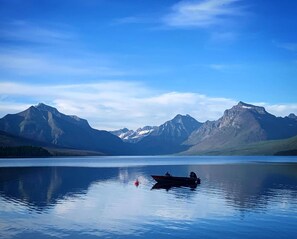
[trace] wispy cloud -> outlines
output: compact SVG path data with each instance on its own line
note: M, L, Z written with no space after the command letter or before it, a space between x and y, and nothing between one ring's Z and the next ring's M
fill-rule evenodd
M208 64L204 65L204 66L216 71L220 71L231 70L241 68L244 66L239 64L234 64L218 63L214 63L212 64Z
M229 66L225 64L212 64L208 65L211 69L218 70L223 70L229 68Z
M78 34L74 31L72 27L58 23L44 24L46 23L32 23L28 21L15 20L10 22L0 23L0 40L6 43L0 45L0 68L2 75L6 73L19 76L24 75L29 76L34 75L43 77L46 76L75 76L79 77L83 76L87 77L92 76L105 77L122 76L134 74L139 74L134 70L127 70L117 64L113 57L103 54L85 49L79 39Z
M212 32L210 37L211 41L217 43L232 42L238 38L241 35L235 32L229 31L221 31L219 32Z
M98 57L87 55L80 54L80 56L74 57L68 57L56 55L51 55L48 53L37 53L26 51L22 51L12 50L8 51L2 50L0 53L0 70L3 70L11 72L16 75L38 75L43 74L64 76L62 75L91 76L122 76L133 73L132 71L122 70L117 67L107 63L103 60Z
M17 20L6 23L2 23L0 29L0 39L8 41L24 42L49 44L50 43L61 43L66 41L69 43L70 40L74 38L74 34L67 30L65 26L57 25L53 26L49 26L34 24L30 22L26 21Z
M173 27L178 27L182 28L193 27L204 28L212 26L224 25L227 21L236 16L240 16L244 14L243 8L238 6L241 0L206 0L202 1L182 1L178 3L173 6L170 13L163 18L164 23L168 26Z
M156 18L155 20L148 17L142 16L127 16L129 17L125 17L114 19L111 24L114 25L131 24L145 24L150 23L157 22Z
M273 41L274 45L280 48L290 51L297 52L297 43L290 42L282 43L274 41L274 43Z

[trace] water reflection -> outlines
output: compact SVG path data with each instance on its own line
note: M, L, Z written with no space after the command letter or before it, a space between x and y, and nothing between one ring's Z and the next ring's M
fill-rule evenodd
M194 238L198 235L210 238L217 238L219 234L216 228L221 227L221 237L242 237L248 238L246 231L257 231L261 227L270 237L274 237L273 228L277 225L279 230L289 237L297 221L295 215L297 211L296 197L297 193L297 164L233 164L231 165L194 165L105 168L56 167L16 168L0 168L0 238L7 238L64 238L68 237L85 238L99 237L124 238L143 237L147 238L160 237L164 238L181 237ZM186 187L172 187L167 188L162 185L154 185L154 181L150 175L155 174L163 175L167 170L177 176L189 175L190 171L196 171L201 179L201 184L194 188ZM139 179L139 186L135 188L134 181ZM260 220L259 225L254 224L255 219ZM150 190L154 187L162 190Z
M155 183L151 189L151 190L166 189L164 190L168 191L173 188L190 188L191 190L195 190L197 188L198 184L183 184L185 185L170 183Z
M141 187L149 186L153 189L168 189L177 188L186 193L190 193L185 188L195 189L198 185L166 185L154 182L149 175L154 174L162 174L166 171L170 170L175 175L187 175L190 170L199 172L202 182L203 189L208 188L209 195L221 193L228 202L240 208L253 208L259 206L259 202L263 205L269 198L280 195L278 193L283 192L288 196L296 199L297 193L297 166L292 164L282 165L266 165L262 164L250 165L233 164L235 165L217 165L173 166L157 166L126 168L89 168L67 167L7 168L0 168L0 191L1 195L9 200L15 200L23 202L40 209L56 204L58 200L67 197L74 197L80 194L86 194L90 186L95 183L97 184L105 182L106 187L112 183L118 183L119 186L131 183L138 179Z
M294 164L283 164L279 165L273 164L234 164L232 165L204 165L200 167L193 166L193 170L200 170L206 179L208 187L216 193L220 189L223 193L225 198L232 206L242 209L264 208L270 198L278 197L278 192L291 198L296 198L297 186L297 166ZM284 193L288 189L290 193Z
M112 169L98 170L94 168L46 167L41 168L0 168L0 191L3 196L7 198L24 202L31 206L41 209L50 205L56 204L58 200L64 197L70 197L79 194L86 194L87 190L92 183L98 181L110 180L118 177L118 171Z

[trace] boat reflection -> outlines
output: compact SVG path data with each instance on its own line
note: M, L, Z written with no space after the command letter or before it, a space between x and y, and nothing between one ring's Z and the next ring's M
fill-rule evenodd
M173 188L179 188L184 187L192 189L190 190L195 190L197 188L198 184L198 183L185 184L177 183L156 183L151 189L151 190L166 189L164 190L168 191Z

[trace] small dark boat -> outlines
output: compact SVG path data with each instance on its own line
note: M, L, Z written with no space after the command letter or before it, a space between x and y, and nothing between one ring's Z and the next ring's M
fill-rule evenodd
M151 175L154 180L159 183L163 184L167 184L182 185L180 186L187 185L200 184L200 178L186 177L181 177L167 176L163 176Z

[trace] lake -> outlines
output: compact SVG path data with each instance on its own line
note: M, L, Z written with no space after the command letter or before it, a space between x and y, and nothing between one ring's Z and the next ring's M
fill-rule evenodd
M23 159L0 159L0 238L40 239L49 238L213 238L297 238L297 157L76 157L70 158ZM193 170L201 179L201 184L196 187L177 187L153 189L155 183L150 174L164 175L168 171L175 176L186 176ZM140 183L138 187L134 184L137 178Z

